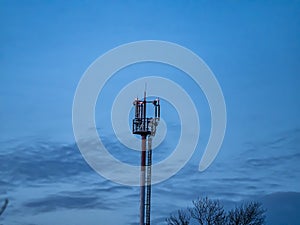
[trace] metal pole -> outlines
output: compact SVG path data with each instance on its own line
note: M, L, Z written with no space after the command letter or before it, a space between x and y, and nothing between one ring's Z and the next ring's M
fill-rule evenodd
M151 182L152 158L152 138L150 135L148 138L148 144L147 163L147 167L146 172L147 170L146 177L146 213L145 211L146 217L146 225L150 225L150 221L151 205Z
M144 220L145 214L145 178L146 160L146 142L147 134L143 134L142 137L142 144L141 149L142 147L141 158L141 168L140 187L140 211L140 225L144 225L145 219ZM144 91L144 98L143 103L142 120L144 131L146 131L147 122L146 119L146 91Z
M142 143L141 162L141 166L140 183L140 225L144 225L145 206L145 177L146 159L146 135L142 135Z

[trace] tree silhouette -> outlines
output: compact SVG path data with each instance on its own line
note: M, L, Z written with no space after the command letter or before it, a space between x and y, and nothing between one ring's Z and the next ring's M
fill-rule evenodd
M166 219L166 221L168 224L169 225L188 225L191 217L189 216L191 215L184 210L179 210L178 209L177 214L171 214L169 218Z
M249 202L251 203L246 203L229 211L228 216L228 225L261 225L265 223L265 209L263 209L261 204L257 202Z
M222 205L220 205L219 201L215 200L211 200L206 197L204 198L200 198L196 200L193 201L193 203L194 207L189 209L192 218L196 219L200 225L224 225L226 219L226 215Z
M3 206L0 208L0 217L2 215L6 208L8 204L8 199L5 199Z
M185 210L178 210L177 213L171 214L169 218L165 219L168 225L189 225L191 220L193 220L192 224L209 225L261 225L265 224L265 213L266 211L259 202L253 202L245 203L227 212L226 213L223 207L218 200L212 200L206 197L204 198L200 198L194 201L193 202L193 207Z

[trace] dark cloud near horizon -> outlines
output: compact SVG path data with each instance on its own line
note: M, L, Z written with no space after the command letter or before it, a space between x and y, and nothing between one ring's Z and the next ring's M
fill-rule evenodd
M61 209L105 209L107 210L112 209L107 202L98 195L94 195L97 193L91 193L83 191L77 192L63 192L53 195L49 195L46 197L37 199L33 199L24 203L23 207L31 209L34 213L34 214L42 212L48 212L55 211Z
M266 158L255 158L249 159L245 162L251 166L258 168L268 168L274 166L274 165L279 166L290 162L294 160L299 162L300 158L300 153L295 153L297 154L293 154L282 156L278 156Z
M30 143L21 143L11 142L7 144L1 143L5 148L0 154L0 194L4 196L10 196L12 204L17 213L20 208L25 208L27 213L37 214L47 212L54 212L63 209L69 210L74 209L90 209L117 210L127 204L138 206L139 188L128 187L115 184L102 178L88 166L75 144L63 144L37 141ZM170 179L158 185L153 185L153 207L154 221L159 221L163 216L167 216L170 212L200 196L206 196L219 199L227 206L231 206L244 199L251 199L271 193L286 190L285 184L292 190L299 186L298 175L298 164L300 156L298 151L300 131L296 130L289 132L285 135L263 143L254 143L255 150L249 148L239 156L239 159L228 162L224 161L215 163L206 171L202 173L198 173L196 165L188 164L177 174ZM30 187L34 190L46 191L38 196L27 196L24 200L14 196L15 191L24 189L24 196L26 193L26 187ZM112 150L120 156L129 157L121 146L115 143ZM136 220L138 212L131 213L132 221ZM291 208L299 202L295 198L295 202L291 203ZM163 200L173 199L177 201L163 202ZM287 174L286 171L291 168L295 169ZM291 183L289 179L293 179L293 186L289 186ZM108 138L105 143L110 146ZM165 210L160 209L163 204ZM62 186L53 187L57 184Z
M76 176L82 173L88 173L92 171L84 160L77 148L75 144L71 145L64 145L52 143L47 143L32 143L28 144L24 143L8 148L3 149L0 154L0 182L13 186L22 183L22 185L30 185L35 182L42 183L54 183L67 178L68 179L73 176Z
M247 179L249 183L255 183L258 181L270 185L275 188L276 185L285 186L291 190L299 189L300 187L299 175L300 171L300 163L299 165L300 157L300 129L293 129L285 132L274 138L267 141L261 142L247 143L247 148L237 157L236 161L239 163L235 166L238 174ZM277 191L272 189L269 191ZM254 178L253 182L250 181Z
M249 142L249 141L244 144L245 148L243 152L242 152L240 156L243 157L251 156L252 155L260 152L260 155L264 154L268 155L269 153L272 157L272 153L277 153L281 155L285 155L287 153L299 153L300 135L300 129L296 128L294 129L288 130L279 134L276 136L263 141L253 141Z
M263 203L263 207L267 210L266 213L267 216L266 219L267 224L277 225L286 224L299 224L299 220L300 196L300 192L276 192L278 193L267 194L269 195L259 197L257 200L262 202Z

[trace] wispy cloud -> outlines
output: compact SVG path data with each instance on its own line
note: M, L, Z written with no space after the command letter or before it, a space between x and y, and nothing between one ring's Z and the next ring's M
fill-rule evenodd
M106 180L93 171L84 160L75 144L68 145L56 143L36 141L37 142L23 143L14 141L8 144L1 143L2 149L0 153L0 194L4 197L9 197L11 201L10 210L6 214L11 217L18 218L25 214L55 213L60 210L86 209L91 210L106 210L110 211L119 210L127 206L126 212L130 222L136 221L138 216L139 194L139 188L122 186ZM288 132L283 135L265 142L248 143L247 146L241 154L231 161L220 161L215 163L206 171L202 173L197 171L197 166L190 162L177 174L170 179L153 187L152 209L154 221L160 221L172 211L190 204L192 200L200 196L207 196L220 199L228 205L232 205L240 200L251 199L271 193L289 190L294 191L299 190L299 166L300 154L298 149L300 133L298 129ZM132 160L123 146L110 141L108 137L104 140L107 146L112 146L112 153L130 162Z

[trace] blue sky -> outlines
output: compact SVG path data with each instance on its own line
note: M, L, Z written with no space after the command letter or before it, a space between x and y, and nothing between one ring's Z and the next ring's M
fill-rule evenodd
M176 70L158 65L138 65L126 69L113 77L102 94L113 97L131 78L120 78L122 74L138 73L135 78L153 73L164 73L169 78L181 84L192 96L198 109L201 113L201 124L203 131L197 150L189 165L172 179L155 187L159 193L172 192L168 197L181 196L163 212L167 214L190 202L199 195L197 183L190 188L181 183L202 179L208 182L202 188L206 194L226 200L231 199L238 201L255 196L263 196L275 193L300 192L299 173L299 149L300 107L299 103L300 69L300 5L299 1L143 1L114 1L107 3L100 1L77 1L70 3L58 1L0 1L0 105L1 158L4 162L0 166L0 181L6 183L0 191L10 198L14 196L10 207L34 206L33 200L28 196L34 183L37 187L33 192L40 192L40 199L50 202L51 196L62 196L64 192L76 189L81 182L100 182L104 191L96 194L104 198L110 193L105 191L115 186L89 170L83 159L79 156L74 143L72 128L72 103L77 84L86 69L95 59L109 50L119 45L138 40L162 40L177 43L190 49L201 57L213 71L221 86L226 102L228 117L226 136L219 155L209 170L202 174L196 171L196 165L199 161L208 138L210 125L209 110L205 98L188 78ZM69 149L79 162L64 173L55 172L54 168L64 163L55 149ZM120 213L130 221L134 220L128 214L135 218L136 198L130 198L130 188L123 188L118 186L120 195L133 204L129 211ZM101 210L101 219L108 221L114 209L118 209L116 199L112 198L108 202L115 205L113 209L109 208ZM34 171L26 170L21 173L23 166L38 166L45 161L49 162L40 174L32 175ZM107 146L118 146L115 137L110 136L111 128L101 127L107 140ZM30 209L27 213L29 224L44 220L45 212L40 216L32 217ZM96 105L100 120L101 111L108 113L111 102L107 101L104 105ZM168 149L172 148L172 137L178 137L179 131L175 129L174 134L170 133L164 147ZM92 215L99 205L95 204L95 209L87 204L87 209L81 209L88 215ZM51 160L47 158L35 159L39 155L44 154L50 157L53 150L56 155ZM154 208L159 206L159 197L154 195ZM177 126L175 116L168 119L171 125ZM219 188L228 185L227 195ZM71 220L72 214L67 209L65 215ZM74 175L76 181L62 178ZM22 189L16 187L20 181L24 182ZM233 181L237 188L233 190L229 183ZM62 213L49 208L49 213ZM13 214L7 211L8 222ZM45 186L40 183L47 184L47 191L43 195ZM89 174L90 179L86 178L81 172ZM35 177L32 182L27 182L31 176ZM79 173L78 177L73 174L74 170ZM49 177L44 182L40 177ZM69 208L61 204L63 209Z

